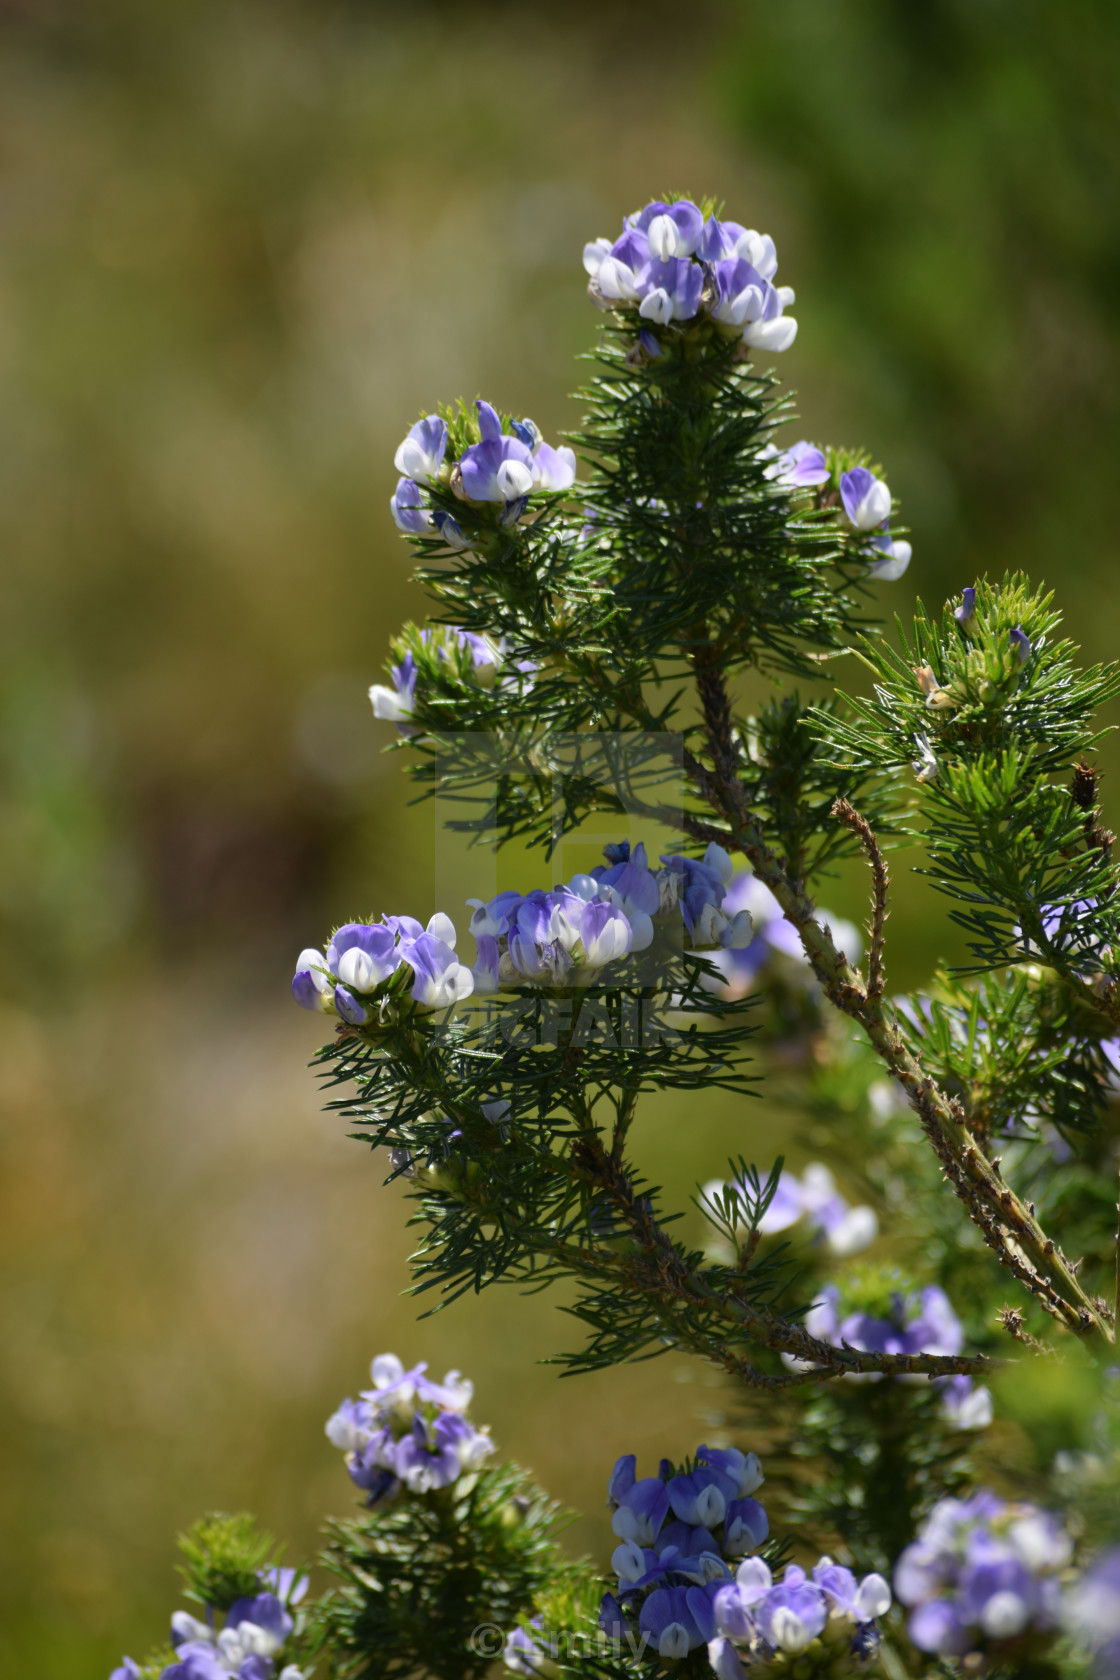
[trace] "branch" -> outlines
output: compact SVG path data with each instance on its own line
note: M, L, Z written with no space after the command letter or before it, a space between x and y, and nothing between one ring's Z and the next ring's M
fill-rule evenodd
M780 904L786 918L797 931L814 972L831 1002L861 1024L886 1067L903 1087L959 1198L1002 1264L1055 1316L1078 1336L1100 1334L1110 1344L1115 1338L1105 1312L1082 1288L1070 1263L1036 1220L1033 1205L1027 1208L1003 1181L970 1132L964 1111L931 1081L908 1046L880 996L873 996L819 921L800 883L792 883L748 810L738 768L725 684L709 643L697 649L693 658L713 771L686 753L686 763L703 798L728 822L733 841Z

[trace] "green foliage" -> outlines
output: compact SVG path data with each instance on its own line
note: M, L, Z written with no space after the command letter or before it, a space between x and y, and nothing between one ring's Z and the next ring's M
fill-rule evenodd
M992 967L1040 959L1071 977L1099 972L1104 952L1120 934L1120 911L1114 901L1110 843L1070 787L1077 761L1102 738L1093 721L1096 708L1120 691L1120 670L1115 666L1077 670L1072 643L1055 639L1059 621L1047 595L1031 593L1023 578L1011 577L998 586L980 580L973 617L959 624L948 604L937 622L919 605L911 634L898 625L901 648L865 639L861 653L877 679L873 696L851 699L849 715L817 715L830 758L846 770L895 776L912 766L917 773L921 835L929 856L928 870L940 890L958 902L950 917L968 932L977 967ZM1030 650L1024 658L1012 632L1026 635Z
M188 1598L216 1611L224 1611L239 1598L255 1596L261 1589L260 1576L262 1571L276 1562L277 1550L274 1538L259 1528L252 1515L212 1513L200 1519L179 1537L178 1543L186 1561L179 1568Z
M586 1567L572 1562L557 1546L557 1536L567 1519L516 1466L506 1465L461 1478L451 1486L417 1496L404 1495L391 1505L355 1519L327 1525L328 1546L321 1562L340 1583L315 1606L310 1636L312 1654L330 1654L332 1672L346 1680L401 1680L408 1676L433 1676L440 1680L472 1680L487 1673L501 1649L502 1636L531 1615L539 1595L561 1595L587 1574Z

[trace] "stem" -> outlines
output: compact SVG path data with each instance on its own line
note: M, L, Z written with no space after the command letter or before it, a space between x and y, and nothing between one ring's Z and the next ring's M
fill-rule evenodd
M1064 1255L1035 1219L1033 1206L1026 1207L1003 1181L970 1132L963 1107L940 1090L905 1043L890 1012L837 949L829 933L814 917L813 907L800 883L792 883L746 807L746 796L739 778L726 686L709 643L695 650L694 662L712 772L688 752L685 760L702 797L727 821L733 841L777 899L787 920L797 929L812 968L831 1002L861 1024L886 1067L903 1087L959 1198L1000 1261L1049 1312L1080 1337L1098 1333L1111 1344L1115 1337L1099 1305L1086 1294Z

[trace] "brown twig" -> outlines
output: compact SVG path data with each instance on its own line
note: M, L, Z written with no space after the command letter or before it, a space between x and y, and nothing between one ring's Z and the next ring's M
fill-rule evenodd
M869 1000L882 998L885 982L884 963L885 923L888 913L889 873L876 837L868 822L846 799L838 798L832 806L831 815L857 835L866 853L872 874L873 888L871 903L872 917L869 929L870 936L866 990Z
M1029 1209L1003 1181L971 1133L963 1110L927 1076L880 997L873 996L819 921L800 883L791 881L747 808L745 791L740 781L725 686L712 649L700 647L693 657L712 770L686 751L685 766L694 777L698 791L728 823L735 844L779 902L787 920L795 927L814 972L831 1002L861 1024L878 1055L904 1089L966 1210L1002 1263L1057 1318L1081 1337L1100 1333L1109 1344L1115 1339L1108 1317L1081 1286L1072 1267Z

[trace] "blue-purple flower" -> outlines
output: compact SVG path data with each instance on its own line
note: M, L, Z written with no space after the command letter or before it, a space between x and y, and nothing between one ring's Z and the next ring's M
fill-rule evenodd
M275 1672L275 1660L293 1631L295 1624L287 1606L296 1604L306 1590L307 1578L291 1570L270 1570L267 1576L286 1589L281 1595L268 1586L254 1596L237 1599L227 1610L223 1629L217 1631L210 1611L204 1621L182 1610L172 1615L170 1640L176 1651L176 1660L161 1671L160 1680L244 1680L270 1680ZM126 1658L126 1666L111 1678L133 1680L141 1671ZM304 1680L300 1670L290 1663L281 1672L279 1680Z
M739 1565L734 1581L715 1588L713 1603L717 1634L708 1649L712 1667L723 1680L740 1680L744 1670L740 1652L749 1664L771 1665L819 1648L823 1672L833 1675L861 1670L879 1643L876 1621L891 1605L891 1590L883 1577L873 1573L858 1581L851 1571L822 1556L810 1575L798 1565L788 1565L777 1583L763 1559L750 1556Z
M914 1542L903 1551L895 1567L895 1592L911 1612L907 1631L918 1649L944 1657L986 1656L995 1659L1013 1643L1018 1658L1046 1648L1061 1613L1060 1575L1072 1557L1072 1543L1062 1520L1054 1514L1025 1503L1009 1503L983 1489L967 1500L945 1499L937 1503Z
M778 264L772 239L738 224L705 217L690 199L670 204L656 200L625 221L622 235L614 241L601 237L585 246L583 257L591 296L600 307L637 311L638 319L665 329L708 318L756 349L785 350L794 340L798 323L783 312L794 300L793 290L771 284ZM655 358L665 353L656 336L641 328L641 345L646 357Z
M848 519L857 530L868 531L884 525L891 513L891 494L886 483L872 474L867 468L860 466L843 473L840 479L841 500Z
M424 1008L443 1008L470 995L474 985L471 970L454 955L457 936L453 921L442 912L436 912L425 927L413 917L384 917L380 923L346 923L335 932L325 953L310 948L300 953L292 986L293 997L304 1008L336 1012L345 1022L358 1026L370 1020L370 1009L360 1000L378 992L403 963L413 971L412 998Z
M486 1430L475 1429L466 1416L472 1396L472 1386L455 1371L448 1372L441 1384L428 1379L424 1362L407 1371L394 1354L375 1357L370 1368L374 1386L355 1400L346 1399L325 1425L329 1441L346 1454L347 1470L354 1484L367 1493L370 1506L396 1496L404 1486L416 1494L453 1484L462 1473L479 1467L494 1448Z
M953 615L958 624L963 628L967 627L971 622L975 614L977 592L975 587L970 586L963 589L961 603L954 608Z
M433 517L423 498L420 485L410 478L402 477L398 482L390 503L393 518L400 531L410 535L426 535L433 529Z
M817 446L801 439L784 451L779 451L776 445L770 444L760 452L759 459L769 462L764 471L764 476L784 487L797 488L819 487L829 482L831 474L824 452Z

